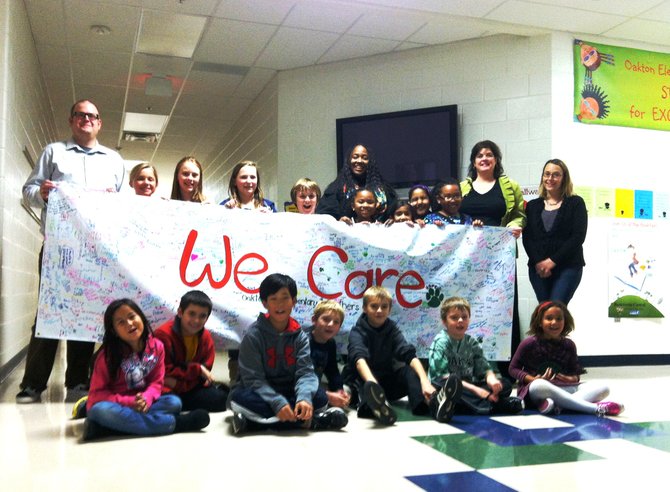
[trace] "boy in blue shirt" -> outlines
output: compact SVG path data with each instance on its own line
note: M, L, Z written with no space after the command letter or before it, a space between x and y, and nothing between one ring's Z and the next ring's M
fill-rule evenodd
M240 382L231 392L230 404L233 415L233 432L238 435L251 427L262 427L328 429L341 429L349 421L341 408L327 408L327 398L324 390L320 388L310 357L309 340L296 320L291 317L292 310L297 301L297 285L290 276L276 273L268 276L260 284L259 295L266 312L259 314L258 318L248 329L240 344L239 363Z

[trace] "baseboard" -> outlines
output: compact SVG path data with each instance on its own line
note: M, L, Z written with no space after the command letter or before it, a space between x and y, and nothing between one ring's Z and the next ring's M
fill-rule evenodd
M580 356L579 359L581 365L585 367L599 367L622 366L642 366L665 365L670 365L670 354L641 354L639 355L618 355L596 356Z
M25 357L27 353L28 348L27 346L19 352L6 363L0 367L0 384L4 383L7 378L16 368L22 362Z

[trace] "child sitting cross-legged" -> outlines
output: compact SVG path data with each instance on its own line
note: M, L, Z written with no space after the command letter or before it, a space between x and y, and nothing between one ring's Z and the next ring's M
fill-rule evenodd
M326 392L330 406L344 408L348 406L350 401L350 396L343 388L343 380L337 362L337 348L334 338L338 333L344 320L344 310L340 304L332 300L323 300L316 305L312 318L313 325L305 330L309 337L311 356L317 376L320 381L325 375L328 385Z
M205 327L213 307L211 299L203 291L191 290L182 296L176 317L156 329L155 336L164 344L166 373L162 393L171 393L181 397L183 410L191 410L199 408L212 412L225 412L228 393L228 389L225 385L215 382L211 371L214 363L215 349L211 334Z
M102 345L95 356L87 407L87 417L85 422L83 440L90 440L112 434L157 435L199 430L207 426L210 420L207 412L201 409L181 414L182 404L176 395L161 395L165 369L163 344L153 336L149 322L137 304L129 299L121 299L111 302L104 314L104 333Z
M240 344L239 361L240 382L231 390L230 405L233 415L233 432L238 435L248 429L272 426L278 428L341 429L349 422L342 408L327 407L328 399L324 391L320 386L312 363L308 338L296 320L291 317L292 310L297 301L297 284L290 276L276 273L268 276L260 283L259 296L267 312L259 314L257 320L249 327Z
M510 381L495 374L486 358L478 341L467 333L470 322L471 307L468 301L459 297L451 297L443 301L440 307L440 313L444 329L437 334L430 348L429 357L429 375L432 382L438 383L445 378L456 376L462 381L462 391L460 397L455 402L457 412L487 415L493 413L517 414L523 410L522 400L510 396L512 388Z
M352 390L352 400L359 400L358 409L358 416L364 418L373 418L383 425L393 425L398 418L387 399L394 400L407 396L412 413L416 415L429 414L439 422L448 422L453 414L452 399L457 398L460 390L460 383L457 378L446 378L437 387L431 384L421 362L417 357L415 347L407 342L397 324L389 318L392 302L392 297L388 290L380 286L373 286L366 290L363 297L363 313L350 333L348 348L348 365L345 371L345 382Z

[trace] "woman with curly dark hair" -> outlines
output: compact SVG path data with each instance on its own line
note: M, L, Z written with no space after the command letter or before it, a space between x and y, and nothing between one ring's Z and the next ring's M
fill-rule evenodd
M336 179L327 188L317 206L317 213L330 215L338 220L343 217L351 217L353 212L350 205L353 192L360 188L370 188L375 192L379 206L379 218L382 222L386 220L389 211L397 199L397 195L394 189L384 181L372 155L371 150L363 145L357 144L346 155L345 161Z

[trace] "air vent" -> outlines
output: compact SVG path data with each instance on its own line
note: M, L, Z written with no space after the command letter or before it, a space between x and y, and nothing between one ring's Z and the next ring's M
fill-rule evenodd
M160 134L156 133L133 132L129 131L123 131L123 140L131 142L140 142L153 143L157 142L158 138Z
M203 62L195 62L193 65L192 70L201 72L218 73L230 75L245 76L249 71L250 67L236 65L222 64Z

